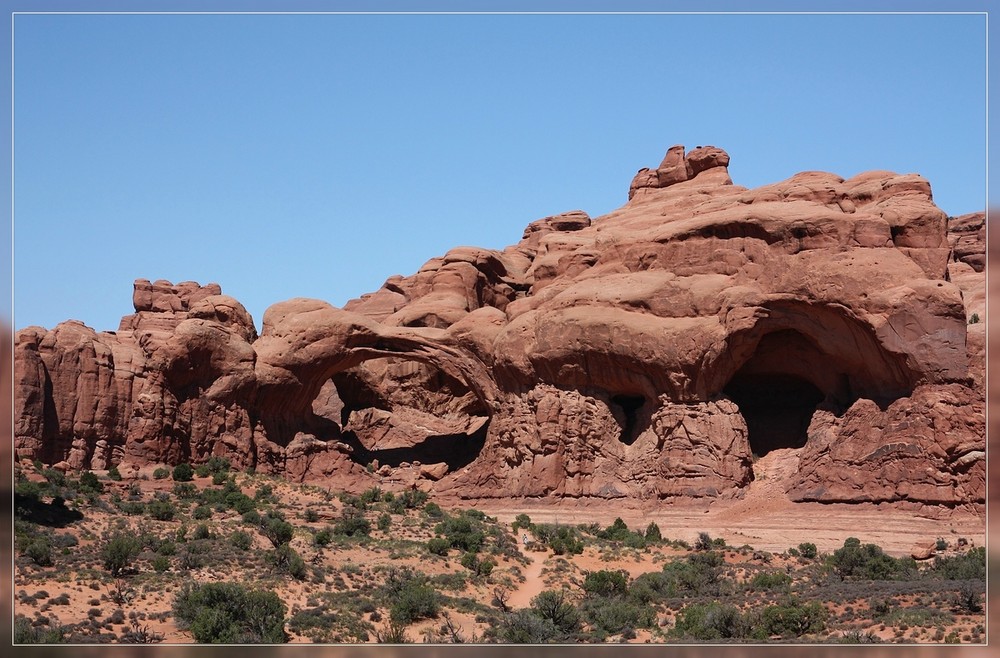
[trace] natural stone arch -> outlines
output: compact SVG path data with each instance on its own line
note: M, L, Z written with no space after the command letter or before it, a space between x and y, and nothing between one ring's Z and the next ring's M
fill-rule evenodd
M817 304L795 300L776 300L764 305L730 311L728 321L734 326L721 349L707 356L703 377L696 386L706 400L724 395L737 403L747 423L751 448L755 454L762 455L776 448L800 448L806 443L809 424L814 410L822 408L839 415L860 398L870 399L884 407L894 400L910 394L921 376L907 366L906 355L891 352L880 343L871 327L850 313L846 307L829 304Z
M488 416L493 414L497 406L498 392L486 366L476 357L463 348L448 344L443 331L426 328L386 327L357 314L341 310L319 300L297 299L272 306L265 315L262 336L253 344L258 356L255 368L257 376L256 406L269 439L280 444L286 443L299 431L316 429L307 425L315 421L312 406L324 385L336 375L374 359L391 357L426 363L464 384L480 401Z

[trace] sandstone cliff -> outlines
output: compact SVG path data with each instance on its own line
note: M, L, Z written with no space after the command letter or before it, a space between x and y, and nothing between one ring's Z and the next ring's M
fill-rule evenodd
M97 333L77 321L17 331L15 349L15 447L18 455L74 469L199 461L222 454L241 467L357 489L388 480L468 497L543 496L667 498L738 496L751 480L753 458L775 449L796 449L800 467L784 484L794 501L985 503L984 330L985 284L984 215L950 218L933 204L929 183L919 175L872 171L849 178L813 171L753 190L734 185L728 174L729 155L715 147L675 147L657 168L637 172L624 207L594 220L579 210L531 222L519 243L500 251L461 246L339 309L319 300L295 299L273 305L264 315L260 337L244 307L212 284L135 281L134 315L124 317L118 331Z

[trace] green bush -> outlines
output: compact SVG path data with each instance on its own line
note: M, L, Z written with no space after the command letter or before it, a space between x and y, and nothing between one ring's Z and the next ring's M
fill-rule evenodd
M129 568L141 550L141 544L137 536L131 532L117 532L106 541L101 550L101 555L104 566L115 578L123 571Z
M562 633L567 634L574 633L580 626L580 616L575 606L567 600L566 592L562 590L544 590L531 600L530 605L532 611L539 617L552 623L552 625Z
M263 519L261 523L261 532L271 542L274 548L290 542L294 534L294 530L291 524L278 517L270 516Z
M398 624L407 625L417 620L437 617L440 610L440 603L438 594L432 587L415 579L406 582L399 591L395 599L390 606L391 619Z
M639 604L632 600L619 597L591 597L583 601L581 608L584 616L600 636L606 634L626 634L639 627L651 627L655 622L655 611L651 607Z
M566 525L544 524L536 524L533 531L539 541L547 546L557 555L569 555L582 553L584 546L575 528Z
M429 539L426 545L429 552L437 555L446 556L451 545L451 542L446 539L439 537Z
M230 536L230 543L235 547L241 550L249 550L252 545L252 537L246 531L236 530Z
M250 511L255 509L255 503L253 499L239 491L226 493L225 500L225 504L230 508L242 515Z
M199 520L204 520L212 517L212 508L206 505L198 505L192 512L193 518Z
M560 636L559 631L550 620L544 619L530 609L522 609L503 616L496 630L498 637L502 642L510 644L542 644L555 641Z
M201 523L197 525L193 534L193 540L201 540L210 539L214 536L209 526L205 523Z
M434 502L428 502L424 507L424 511L426 515L432 518L439 519L444 517L444 512L438 504Z
M817 546L811 542L806 542L798 544L798 550L803 558L810 559L814 559L818 556Z
M986 580L986 556L985 547L976 547L960 555L945 557L936 556L933 565L928 575L932 577L948 580Z
M108 478L113 481L121 481L122 477L117 467L118 466L112 466L108 471Z
M442 535L449 541L450 545L461 550L474 553L479 551L485 539L485 534L479 521L467 514L462 514L455 516L448 516L434 528L437 533Z
M389 530L392 522L391 515L387 513L382 513L378 518L377 522L377 526L379 530L385 532Z
M370 536L371 524L360 512L356 511L345 510L341 518L334 524L333 531L337 535L353 537Z
M589 594L600 596L624 596L628 590L628 574L623 570L598 570L600 571L587 572L582 587Z
M827 612L823 605L816 601L804 603L796 599L790 599L781 604L768 606L763 609L761 617L764 633L769 636L777 635L787 639L807 634L821 632L825 627Z
M715 601L707 603L695 603L685 606L677 615L674 628L670 632L671 637L688 638L704 641L747 638L753 635L754 630L737 607Z
M517 515L512 523L512 528L513 532L517 532L520 529L533 530L534 526L532 523L529 515L522 513Z
M52 545L50 539L45 535L39 535L28 544L24 550L24 554L39 566L52 566Z
M168 570L170 565L170 561L169 558L163 555L157 555L152 562L152 566L154 570L158 573L162 573Z
M172 479L176 482L188 482L192 480L194 475L194 470L190 464L183 463L175 466L172 472Z
M303 558L286 543L275 548L269 557L273 565L279 570L286 573L299 580L304 580L308 572Z
M14 622L13 637L13 645L30 644L55 644L65 642L64 637L67 630L63 627L52 628L35 627L30 619L22 615L18 614Z
M314 544L321 547L329 545L332 541L333 537L333 531L329 528L325 528L318 531L314 534Z
M758 573L751 579L749 584L751 589L756 590L788 590L792 582L791 576L783 572L771 571L773 572L762 572Z
M189 629L197 643L259 644L271 644L288 642L284 630L286 606L273 591L253 590L236 583L187 584L177 596L173 606L174 615L183 628Z
M154 470L153 474L153 478L157 480L165 479L170 476L170 470L163 467L159 467Z
M862 544L857 538L851 537L845 540L844 547L835 551L829 560L836 573L846 579L850 578L868 580L891 580L916 571L916 562L910 557L896 559L886 555L880 547L874 544Z
M660 529L655 522L650 522L647 527L644 536L647 542L654 543L662 542L662 537Z
M158 499L147 503L146 510L151 518L162 521L169 521L173 519L176 511L174 504L170 500Z
M102 493L104 489L104 486L93 472L87 471L81 474L79 482L81 493Z

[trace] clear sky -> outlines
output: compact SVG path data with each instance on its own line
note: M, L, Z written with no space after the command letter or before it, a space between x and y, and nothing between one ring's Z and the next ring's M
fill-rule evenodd
M98 330L116 329L121 316L130 313L133 279L215 282L246 306L259 326L267 306L290 297L317 297L338 306L460 244L499 248L518 241L526 224L547 215L580 208L596 217L623 204L636 169L656 166L669 146L714 144L730 152L733 182L751 187L781 180L801 170L826 170L847 177L871 168L920 173L930 180L937 205L953 216L986 207L985 17L980 15L688 15L598 16L282 15L47 15L14 17L14 327L79 319Z

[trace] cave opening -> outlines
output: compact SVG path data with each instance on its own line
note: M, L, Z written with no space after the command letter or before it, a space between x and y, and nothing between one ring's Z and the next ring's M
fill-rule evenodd
M617 420L620 414L619 424L623 428L618 440L627 445L632 445L636 440L641 432L640 413L647 401L642 395L615 395L610 398L612 412Z
M739 373L731 381L724 391L739 407L748 428L748 437L752 453L759 457L779 448L800 448L806 444L809 424L817 407L827 396L811 382L796 375L784 373Z
M372 358L353 368L336 374L322 388L312 405L314 418L337 432L338 439L351 447L351 459L359 464L398 467L405 463L427 465L444 464L444 472L451 472L469 464L477 457L485 444L490 413L486 406L467 384L431 364L403 357Z

